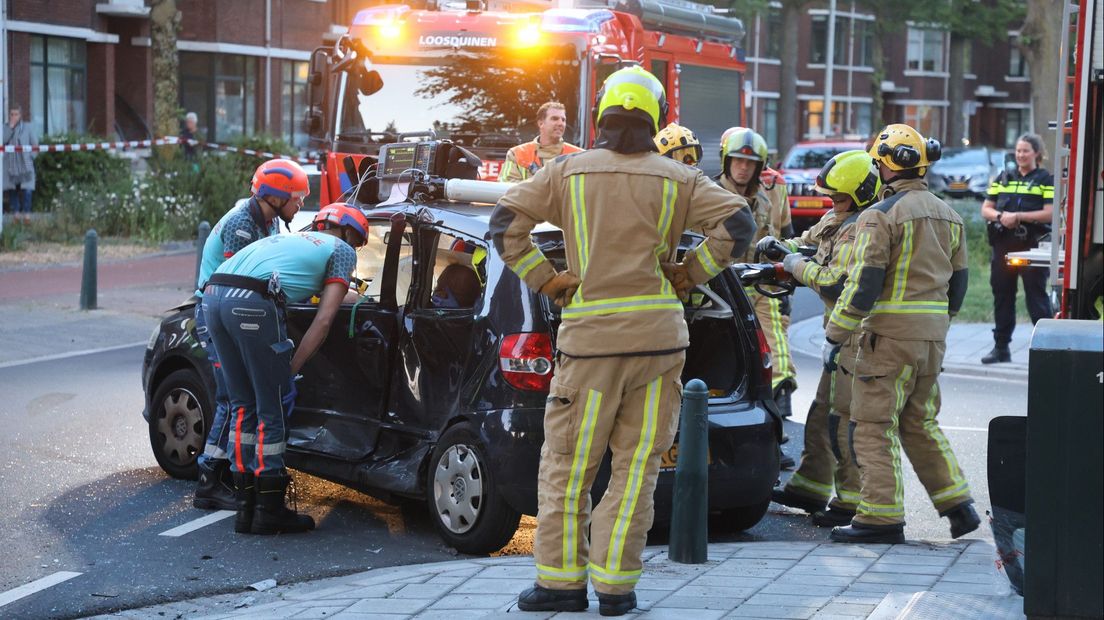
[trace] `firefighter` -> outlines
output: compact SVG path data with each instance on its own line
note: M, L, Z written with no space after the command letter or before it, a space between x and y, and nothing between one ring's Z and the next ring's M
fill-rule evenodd
M990 277L994 301L994 348L980 360L985 364L1011 362L1011 355L1009 347L1016 322L1015 311L1018 277L1023 279L1026 305L1033 325L1041 318L1053 317L1053 312L1047 290L1049 269L1037 267L1014 267L1007 264L1006 255L1010 252L1029 250L1036 247L1040 238L1049 233L1053 207L1053 175L1041 166L1045 151L1041 137L1031 133L1020 136L1015 146L1016 170L1003 172L991 185L981 208L982 217L988 222L988 238L992 247Z
M844 342L839 358L839 369L823 369L814 400L806 420L805 440L800 465L784 487L773 491L772 501L811 513L813 524L822 527L850 524L860 497L860 476L851 457L848 436L851 388L855 350L853 337ZM856 222L861 211L877 200L881 187L878 169L870 155L860 149L839 154L828 161L816 178L815 190L832 198L833 208L815 225L797 238L780 242L769 236L760 240L757 247L768 259L783 261L784 267L799 282L817 292L825 304L825 324L843 287L854 248ZM796 251L799 246L814 246L818 249L811 261Z
M251 243L279 233L277 217L287 223L296 215L309 191L307 174L296 162L283 159L274 159L263 163L256 169L251 182L251 198L239 200L215 225L203 249L196 294L201 300L195 307L195 333L211 364L215 382L215 410L203 453L197 458L198 478L193 504L195 508L214 510L235 510L234 490L227 450L228 432L228 406L225 379L204 318L203 288L208 279L223 262Z
M720 147L722 172L716 179L722 187L745 198L750 206L757 226L757 240L769 235L778 238L788 238L793 236L790 211L783 184L772 183L768 191L761 178L769 156L767 144L759 134L748 128L738 127L728 130ZM792 362L787 336L790 321L788 300L784 301L761 295L749 286L746 291L753 304L773 356L772 392L783 418L792 414L791 396L796 387L796 371ZM753 262L755 250L753 246L739 262Z
M305 532L314 528L314 520L287 508L283 502L290 478L283 464L287 438L285 421L296 395L293 378L324 341L339 307L349 290L349 284L356 265L356 248L366 244L369 224L360 209L339 203L322 208L314 219L314 231L269 237L249 245L222 264L207 281L204 298L210 333L223 368L231 407L230 458L235 488L236 509L235 532L265 534ZM317 312L297 347L287 336L284 304L303 301L315 295L320 297Z
M880 131L869 152L878 163L881 179L888 184L881 201L863 211L856 224L855 256L844 288L830 316L822 349L825 365L834 367L843 344L860 328L851 402L852 446L862 481L861 499L851 526L834 528L830 537L837 542L878 543L904 543L902 446L939 514L949 518L952 538L958 538L979 526L968 483L936 419L941 404L938 381L950 320L960 309L967 287L967 246L962 219L952 208L928 191L924 177L931 163L939 159L941 146L936 140L926 140L909 125L893 124Z
M675 123L671 123L655 136L654 141L660 154L688 165L697 166L701 160L703 153L703 149L700 142L691 130Z
M613 73L598 92L594 113L599 134L593 150L562 156L549 163L529 181L508 189L491 215L491 237L507 265L530 286L563 307L557 342L556 370L546 406L538 485L538 525L534 547L537 583L519 596L519 608L528 611L579 611L587 608L588 575L598 596L601 615L621 615L636 607L635 585L642 573L641 555L653 517L653 497L661 456L674 440L680 403L681 373L689 340L682 302L692 287L713 277L744 252L754 233L754 223L743 199L719 188L698 170L658 155L652 139L662 126L667 108L662 84L640 66L629 66ZM558 272L531 240L530 231L541 222L550 222L564 231L568 269ZM591 516L590 489L608 447L612 454L611 478L607 491ZM682 232L690 227L703 231L707 240L673 264Z
M561 155L581 151L579 147L564 142L563 137L567 124L565 107L560 102L550 101L541 105L538 111L537 123L539 134L534 140L511 148L501 169L498 181L515 183L526 180L535 174L547 162Z

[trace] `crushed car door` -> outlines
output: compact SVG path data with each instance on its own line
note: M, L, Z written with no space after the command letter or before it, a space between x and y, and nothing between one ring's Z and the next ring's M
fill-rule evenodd
M369 242L357 251L358 261L353 285L357 287L340 307L325 341L318 351L304 366L297 384L299 394L289 424L289 444L294 450L318 453L348 461L362 460L374 451L379 433L379 420L386 406L394 347L398 331L398 310L395 293L398 267L404 256L409 257L412 249L404 215L397 214L389 219L370 219ZM298 342L316 314L317 305L307 303L288 306L289 335Z

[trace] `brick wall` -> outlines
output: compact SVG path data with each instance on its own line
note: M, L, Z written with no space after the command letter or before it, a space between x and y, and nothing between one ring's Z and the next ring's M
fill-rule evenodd
M86 113L87 133L100 136L113 136L115 132L115 44L89 43L86 52L87 64Z
M9 19L19 21L27 21L97 29L101 18L95 12L96 0L10 0L8 15Z

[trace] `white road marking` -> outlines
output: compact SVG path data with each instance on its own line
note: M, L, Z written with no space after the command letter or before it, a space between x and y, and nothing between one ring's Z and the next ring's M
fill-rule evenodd
M73 578L83 574L79 572L60 571L45 577L0 594L0 607L4 606L25 597Z
M0 363L0 369L69 358L113 351L140 346L147 345L146 341L138 342L73 352L55 354L29 359Z
M950 426L938 425L943 430L962 431L987 433L989 429L985 428L971 427L966 427Z
M159 534L160 536L179 537L206 526L235 515L235 511L227 510L220 510L208 515L163 532Z

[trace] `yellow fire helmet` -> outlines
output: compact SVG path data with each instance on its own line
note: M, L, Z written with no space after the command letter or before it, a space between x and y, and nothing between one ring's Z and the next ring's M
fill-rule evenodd
M720 146L720 158L727 163L727 157L732 157L755 160L765 164L769 156L767 144L760 134L748 128L736 127L726 131Z
M862 209L875 201L881 188L881 180L873 158L864 150L849 150L836 155L827 162L816 178L815 189L818 193L829 195L841 193L851 197L856 207Z
M650 133L654 136L665 121L668 110L668 106L663 85L656 77L638 65L634 65L617 70L608 77L597 94L594 112L594 121L596 126L607 116L622 115L645 120L650 123Z
M935 139L926 139L914 128L905 124L890 124L879 133L871 146L869 153L871 157L895 171L918 169L921 175L925 174L927 167L941 158L941 144Z
M654 140L660 154L689 165L696 165L701 160L703 153L702 145L691 130L675 123L671 123L655 136Z

